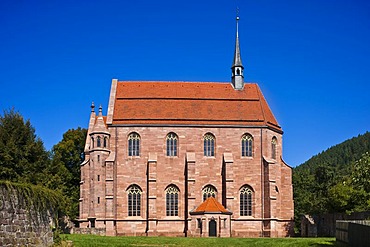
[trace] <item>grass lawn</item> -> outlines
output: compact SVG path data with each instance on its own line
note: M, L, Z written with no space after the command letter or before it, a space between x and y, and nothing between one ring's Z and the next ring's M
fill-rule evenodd
M335 244L335 238L186 238L180 237L176 238L168 237L110 237L90 235L70 234L61 235L62 240L73 240L73 247L92 247L105 246L109 247L120 246L143 246L147 247L156 246L210 246L214 247L221 246L250 246L261 247L265 246L272 247L276 246L279 247L286 247L294 246L303 247L307 246L311 247L340 246Z

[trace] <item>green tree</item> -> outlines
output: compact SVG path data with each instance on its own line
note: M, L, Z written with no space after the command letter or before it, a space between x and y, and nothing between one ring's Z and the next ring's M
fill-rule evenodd
M370 156L369 152L365 152L360 159L355 162L352 169L351 178L351 182L354 188L356 188L356 198L353 198L359 203L354 207L354 211L361 211L370 210Z
M370 192L370 156L369 152L364 153L361 158L355 162L353 166L352 175L351 174L353 184L366 191L366 192Z
M353 208L353 198L355 194L355 191L352 185L348 181L344 181L338 183L330 188L328 192L328 197L330 204L331 211L343 213L343 212L347 213L351 213Z
M19 112L17 112L13 109L8 111L4 110L2 117L0 114L0 180L9 180L15 182L23 182L35 184L40 184L41 179L44 175L44 170L47 166L49 162L48 152L46 151L40 138L35 135L35 130L32 126L29 120L25 121Z
M68 215L74 220L78 215L79 186L80 184L80 165L84 160L84 148L87 132L87 130L80 127L76 129L71 129L64 133L61 141L52 148L52 161L50 171L55 169L53 179L49 180L48 187L53 187L60 190L67 197L70 202L68 207L66 210Z

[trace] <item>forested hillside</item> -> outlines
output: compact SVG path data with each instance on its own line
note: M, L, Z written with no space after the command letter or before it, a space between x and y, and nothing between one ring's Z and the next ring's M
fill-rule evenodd
M316 167L320 165L325 164L332 167L336 170L341 171L349 167L348 165L357 160L361 157L361 155L370 150L370 132L366 132L365 134L354 137L330 148L314 156L307 161L300 165L295 168L296 171L308 169L312 172Z
M335 146L334 146L319 154L314 156L303 164L293 169L293 180L296 228L299 226L301 214L317 214L335 212L344 212L348 214L361 211L370 210L370 132L366 132L365 134L355 137Z

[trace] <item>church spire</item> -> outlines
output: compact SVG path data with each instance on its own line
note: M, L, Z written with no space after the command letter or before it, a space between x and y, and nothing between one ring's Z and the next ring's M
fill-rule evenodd
M239 13L238 15L239 10L237 10L236 25L236 38L234 56L233 64L231 68L232 72L232 83L235 89L241 90L244 86L244 79L243 72L244 68L242 64L240 49L239 42L238 25L239 17Z

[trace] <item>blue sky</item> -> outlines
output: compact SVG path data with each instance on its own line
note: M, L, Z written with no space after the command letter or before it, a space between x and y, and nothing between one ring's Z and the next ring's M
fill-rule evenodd
M240 42L246 82L258 82L284 133L284 159L292 166L296 166L318 153L347 139L370 130L370 1L348 0L280 0L267 0L249 1L245 0L161 1L137 0L133 1L55 0L1 0L0 8L0 110L14 108L32 123L47 149L60 141L64 132L71 128L87 127L91 102L102 104L104 115L107 108L111 79L128 80L213 81L230 82L235 36L235 11L237 4L240 9Z

